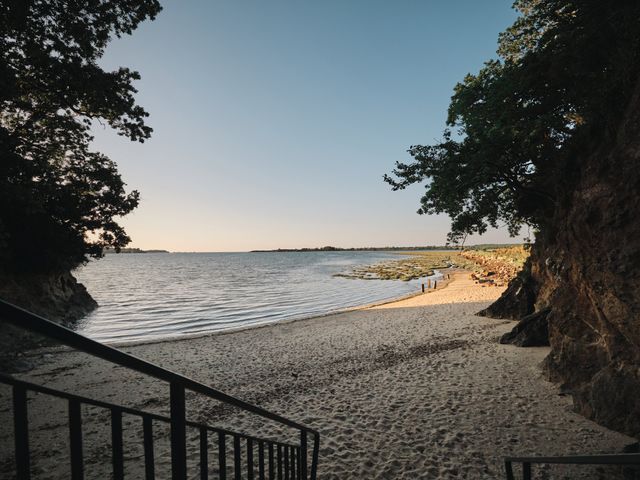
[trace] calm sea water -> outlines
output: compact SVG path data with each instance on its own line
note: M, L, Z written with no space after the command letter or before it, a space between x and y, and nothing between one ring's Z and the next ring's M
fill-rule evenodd
M144 341L225 330L322 314L399 296L418 290L421 281L357 280L334 277L333 274L348 271L353 266L400 258L396 254L381 252L312 252L268 253L231 253L111 254L98 261L93 261L75 272L77 277L88 289L100 306L79 324L78 331L94 339L105 342L121 342Z

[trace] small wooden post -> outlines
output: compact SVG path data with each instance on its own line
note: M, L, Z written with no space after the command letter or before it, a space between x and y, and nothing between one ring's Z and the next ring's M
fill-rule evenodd
M437 281L434 280L434 283L433 288L436 289L437 287Z
M431 281L432 280L428 279L427 286L427 288L431 288Z
M426 292L425 291L425 285L423 282L421 286L422 290L422 293Z

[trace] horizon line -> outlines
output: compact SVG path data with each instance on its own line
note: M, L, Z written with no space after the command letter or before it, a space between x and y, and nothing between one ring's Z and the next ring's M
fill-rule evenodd
M390 246L371 246L349 247L340 247L330 246L330 248L335 248L335 250L321 250L329 246L313 247L301 247L285 248L281 247L268 249L266 248L259 248L248 250L171 250L159 248L123 247L122 250L140 250L140 253L243 253L280 253L303 251L309 252L346 251L386 250L419 249L459 249L459 246L435 245ZM493 246L499 247L503 246L526 245L526 242L495 243L491 242L485 243L476 243L467 245L464 247ZM136 253L134 252L123 252L126 253Z

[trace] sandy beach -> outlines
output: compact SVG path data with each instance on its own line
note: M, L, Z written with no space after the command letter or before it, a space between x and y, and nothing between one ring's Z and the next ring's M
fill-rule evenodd
M513 454L617 453L635 440L605 429L571 412L571 400L542 378L539 366L548 348L518 348L497 343L499 336L513 327L513 322L479 317L473 315L499 296L502 288L477 285L466 273L457 273L447 287L400 301L318 318L267 326L233 333L125 347L124 350L317 429L321 435L319 474L320 479L504 479L502 456ZM79 353L43 353L44 364L18 376L61 389L167 415L168 387ZM30 399L34 478L53 479L68 478L67 457L66 403L39 394ZM87 407L83 412L87 478L110 478L110 430L107 411ZM223 408L204 398L188 397L188 418L265 435L277 433L273 426ZM131 478L142 478L141 422L125 417L126 474ZM9 388L1 387L0 433L2 460L0 473L12 471ZM601 468L544 467L537 468L535 478L611 478L611 471ZM168 444L160 438L164 432L158 427L156 451L158 478L169 478ZM189 470L197 472L197 432L189 432Z

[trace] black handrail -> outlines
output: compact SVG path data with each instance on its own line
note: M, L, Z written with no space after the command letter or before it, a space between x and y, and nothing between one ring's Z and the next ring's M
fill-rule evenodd
M25 381L0 373L0 383L20 387L26 390L37 392L51 396L75 401L82 404L90 405L108 410L115 410L124 413L167 423L171 422L170 417L165 416L103 401L66 392L59 391L51 388ZM227 435L231 435L250 440L257 441L265 441L266 439L257 437L243 433L235 432L224 428L212 427L204 423L191 421L186 421L187 426L200 429L205 429L212 432L221 432ZM287 447L299 447L290 443L269 440L270 443Z
M264 462L264 446L269 448L269 469L273 469L273 447L277 446L279 470L285 457L285 473L293 478L308 479L307 456L307 437L310 433L314 438L310 479L316 479L319 448L319 433L315 430L279 415L236 398L179 374L88 338L7 302L0 300L0 321L7 322L17 327L55 340L65 345L99 358L169 383L170 389L170 417L165 417L48 388L0 374L0 383L14 385L14 419L16 450L16 473L18 479L30 479L28 440L26 413L26 391L31 390L68 399L72 466L72 478L83 479L80 403L85 403L110 409L112 413L112 433L114 437L114 478L122 478L122 461L121 442L117 438L122 432L121 413L130 413L143 418L144 427L146 471L147 479L154 478L152 437L151 438L152 420L167 422L171 424L171 449L172 479L177 480L186 480L186 426L200 428L201 441L201 478L207 478L206 467L207 456L206 441L206 431L217 432L219 441L221 478L225 478L225 465L224 459L225 435L233 436L236 478L239 478L240 439L245 438L248 455L249 478L253 478L253 443L257 441L259 457ZM185 390L189 390L295 429L300 431L300 446L263 439L212 427L196 422L187 421L185 411ZM260 478L264 478L264 464L260 463ZM151 449L146 443L150 437Z
M257 406L253 405L174 372L86 337L60 325L50 321L7 302L0 300L0 318L16 326L58 341L66 345L94 356L167 382L180 384L186 389L197 392L223 402L293 428L315 434L315 430Z
M523 480L531 480L533 464L559 464L582 465L636 465L640 466L640 454L636 453L623 453L621 454L578 455L570 456L541 456L527 457L523 456L513 457L505 457L505 467L507 480L514 480L513 463L522 463Z

